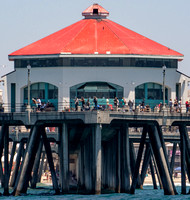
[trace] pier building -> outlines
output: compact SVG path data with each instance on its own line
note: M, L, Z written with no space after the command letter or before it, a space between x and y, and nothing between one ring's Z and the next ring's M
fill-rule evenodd
M107 97L111 101L116 96L120 98L125 97L139 103L143 98L148 104L160 102L164 96L166 101L170 98L182 98L182 104L186 100L188 78L177 71L178 62L183 59L183 55L134 32L112 21L107 19L109 13L98 4L94 4L83 12L84 19L9 55L9 59L15 62L15 71L5 76L6 94L6 101L11 106L5 108L5 112L0 113L0 157L4 156L4 163L0 160L0 180L4 190L4 195L9 195L9 187L13 188L13 195L27 194L28 186L35 188L42 171L44 158L48 161L54 190L56 194L67 194L72 192L70 185L71 156L75 155L77 184L75 191L79 193L99 194L103 191L121 192L134 194L136 188L142 188L147 170L150 165L154 189L158 189L155 177L155 171L160 186L166 195L173 195L177 194L172 174L174 169L175 155L177 144L180 148L181 176L181 193L186 195L186 174L190 182L190 142L188 132L190 121L189 113L174 112L164 109L159 112L138 112L138 108L133 112L105 111L65 112L28 112L22 112L22 105L28 102L32 103L32 97L39 97L43 101L53 103L58 111L62 111L65 106L72 106L72 98L84 96L86 98L97 96L102 105ZM172 157L169 163L165 144L165 140L173 143ZM53 158L52 138L57 149L57 164ZM17 143L19 143L18 154L15 165L11 171ZM57 133L48 134L47 127L56 127ZM10 140L13 141L10 163L8 159ZM27 133L19 133L18 129L21 125L27 129ZM14 135L9 132L11 126L15 126L17 130ZM135 154L134 143L139 144L137 155ZM57 177L55 168L58 163L59 177ZM139 129L138 133L130 132L134 129ZM168 130L177 129L175 133ZM167 88L162 90L162 84ZM166 75L166 79L164 83L164 75ZM166 69L161 67L166 65Z
M32 105L32 98L39 98L44 102L52 102L56 110L62 111L67 107L73 106L75 97L88 99L92 100L93 96L97 96L99 104L106 105L106 99L109 99L109 103L113 105L113 100L116 96L120 99L124 96L127 100L131 100L138 104L144 99L147 104L154 106L163 101L163 66L166 66L165 75L165 102L167 103L169 99L182 99L182 105L187 99L187 89L189 78L178 71L178 62L182 61L184 56L180 53L160 44L121 25L108 19L109 12L98 4L94 4L82 12L83 19L67 27L37 41L14 52L9 55L9 60L14 62L14 71L5 76L5 84L7 88L5 94L5 104L11 105L4 110L7 111L21 111L24 104L28 102L28 72L30 72L30 101ZM32 69L27 69L28 65Z

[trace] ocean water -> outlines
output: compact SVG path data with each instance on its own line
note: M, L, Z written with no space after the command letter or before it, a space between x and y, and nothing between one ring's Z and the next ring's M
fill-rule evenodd
M23 196L16 196L18 197L10 196L6 197L4 196L0 196L0 200L2 199L9 200L39 200L37 199L44 200L108 200L106 199L113 200L138 200L142 199L151 200L161 200L165 199L170 200L175 200L190 199L190 195L181 195L181 188L180 186L176 186L176 188L179 194L174 196L164 195L164 191L159 189L157 190L151 189L154 187L152 186L144 186L144 190L136 190L134 195L126 194L122 193L122 194L111 193L113 194L92 195L54 195L54 190L52 190L52 187L45 187L33 190L28 188L27 195ZM189 185L186 190L189 191L190 187ZM0 192L2 193L3 191L1 188Z

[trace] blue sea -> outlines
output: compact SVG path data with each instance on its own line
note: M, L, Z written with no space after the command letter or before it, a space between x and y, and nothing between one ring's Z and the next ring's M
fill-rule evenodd
M176 188L179 194L174 196L168 196L164 195L164 191L159 189L154 191L153 186L149 185L150 186L144 186L144 190L136 190L134 195L126 194L119 194L117 193L97 195L76 195L78 194L72 195L54 195L54 190L50 187L47 186L45 187L33 190L28 188L27 195L23 196L16 196L18 197L10 196L6 197L4 196L0 196L0 200L2 199L9 200L39 200L37 199L44 200L108 200L106 199L113 200L126 200L124 199L131 200L138 200L142 199L151 200L161 200L165 199L169 200L173 200L190 199L190 195L181 195L181 188L180 186L176 186ZM189 191L190 187L189 185L186 190ZM3 193L3 189L1 189L0 192Z

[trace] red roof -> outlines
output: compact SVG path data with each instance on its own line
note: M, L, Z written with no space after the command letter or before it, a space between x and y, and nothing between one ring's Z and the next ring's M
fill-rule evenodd
M179 57L184 56L183 55L173 50L158 43L143 36L120 25L114 22L103 17L101 19L92 17L81 20L65 28L31 44L10 54L9 56L39 55L66 54L107 54L132 55L144 55L167 56L175 56ZM84 15L94 12L93 8L98 9L98 15L100 16L106 14L110 14L100 6L95 4L88 8L83 12L83 16Z

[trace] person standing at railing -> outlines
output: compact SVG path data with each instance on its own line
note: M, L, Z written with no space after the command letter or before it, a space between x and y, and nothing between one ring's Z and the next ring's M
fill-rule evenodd
M97 98L98 97L94 96L94 100L92 101L94 101L94 105L95 105L94 109L97 110Z
M75 111L78 111L78 107L79 101L77 97L75 99Z
M181 112L181 99L179 99L178 104L178 112Z
M90 102L89 97L86 102L86 110L90 110Z
M82 111L86 110L85 109L85 101L84 97L81 97L81 100L80 100L82 104Z
M170 112L172 112L173 108L172 110L173 103L171 98L169 102Z
M185 102L186 106L186 113L188 113L189 109L189 101L188 100Z
M174 101L174 111L176 111L177 113L178 107L178 103L176 98Z
M133 103L130 99L128 103L129 109L129 111L132 112L133 107Z
M37 99L38 111L40 111L41 105L41 99L38 97Z
M114 102L115 110L118 111L118 107L119 101L117 97L115 97Z

